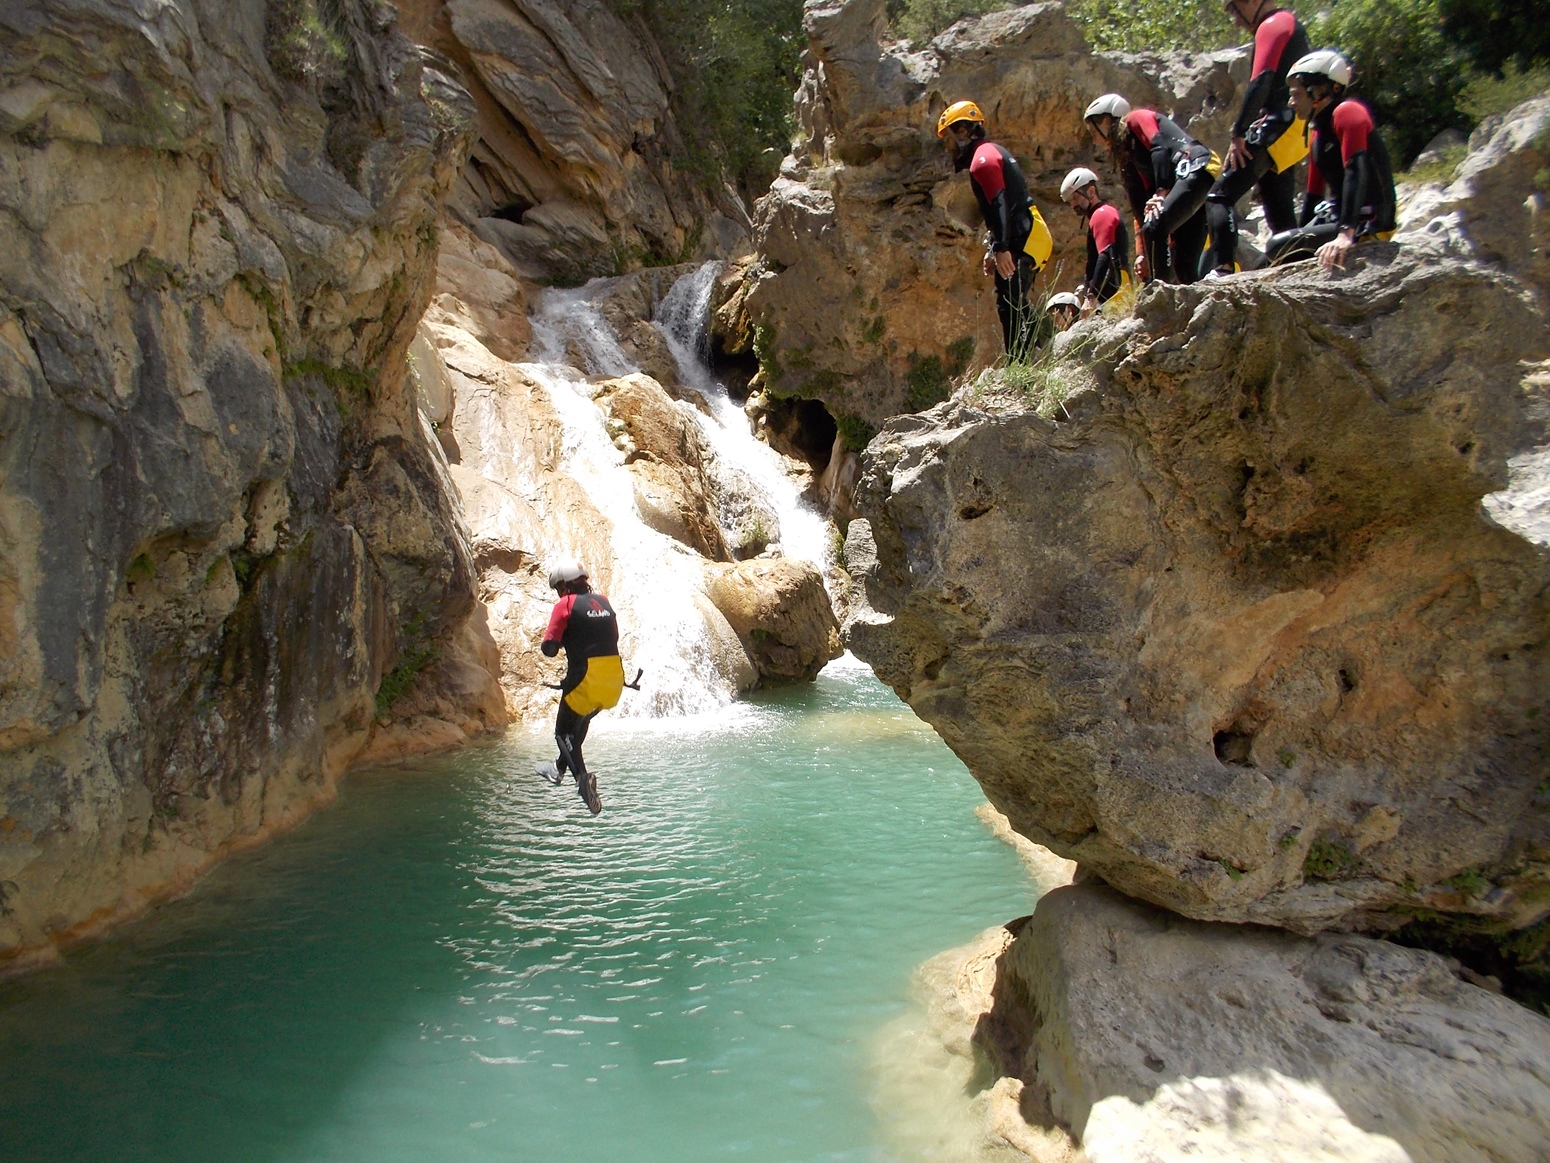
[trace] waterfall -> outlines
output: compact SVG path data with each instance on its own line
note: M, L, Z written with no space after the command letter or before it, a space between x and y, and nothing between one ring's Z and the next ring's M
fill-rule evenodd
M754 436L745 415L707 364L710 299L722 264L711 262L677 281L659 305L654 322L675 358L681 382L698 393L706 402L711 415L690 409L721 465L745 477L772 508L778 521L778 539L782 555L808 562L825 575L831 562L831 538L826 520L802 499L800 491L786 473L781 456Z
M604 413L592 397L588 375L615 377L637 370L592 299L607 282L598 280L580 289L543 291L531 317L537 361L522 369L545 389L563 425L560 469L577 481L610 523L610 547L616 564L608 594L619 615L626 666L646 669L642 694L627 693L618 713L656 717L691 715L716 710L736 697L733 681L718 670L704 614L702 559L690 549L643 523L636 504L633 478L607 429ZM710 264L677 282L661 304L656 322L679 365L682 382L705 399L711 416L682 402L678 406L695 419L717 457L716 472L733 474L776 516L781 552L826 569L829 537L823 517L801 502L798 488L782 470L780 456L753 437L746 417L711 373L698 349L704 342L711 290L720 264Z

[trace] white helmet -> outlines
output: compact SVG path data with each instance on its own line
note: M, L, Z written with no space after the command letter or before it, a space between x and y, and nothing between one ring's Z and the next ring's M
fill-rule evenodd
M1068 199L1073 192L1098 183L1098 177L1092 170L1085 167L1078 167L1071 170L1063 181L1060 190L1060 197L1064 200Z
M566 558L557 562L549 572L548 577L549 586L553 589L557 589L564 583L587 578L588 574L584 566L576 558Z
M1089 120L1104 114L1112 115L1117 121L1123 118L1132 110L1129 102L1121 95L1114 93L1109 93L1101 96L1092 101L1084 113L1084 120Z
M1047 303L1047 308L1052 310L1059 307L1065 307L1079 310L1081 306L1081 300L1072 292L1061 292L1051 296Z
M1324 78L1343 87L1349 85L1352 75L1352 68L1349 61L1337 51L1332 49L1323 49L1304 55L1288 70L1288 77L1296 76Z

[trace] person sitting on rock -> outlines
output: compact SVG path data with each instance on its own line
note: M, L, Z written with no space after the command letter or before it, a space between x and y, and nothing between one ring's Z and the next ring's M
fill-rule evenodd
M1212 277L1231 275L1237 268L1238 228L1235 205L1251 189L1256 189L1270 230L1275 233L1295 227L1294 168L1306 153L1306 139L1290 105L1286 76L1291 64L1311 50L1307 33L1294 13L1267 0L1225 0L1224 9L1254 35L1254 51L1250 82L1231 133L1231 142L1223 173L1210 190L1207 201Z
M624 686L623 664L618 651L619 634L616 613L604 594L592 592L584 566L573 558L557 563L548 575L549 586L560 595L553 608L540 648L546 657L554 657L564 647L567 665L554 729L559 755L553 763L541 765L538 772L557 786L568 771L576 778L578 793L594 816L603 809L594 777L586 768L581 751L591 720L599 711L617 706Z
M1090 169L1079 167L1069 172L1061 185L1060 196L1087 222L1087 260L1084 281L1076 293L1081 300L1080 317L1087 318L1129 284L1128 252L1129 238L1122 217L1116 207L1104 199L1099 189L1097 175Z
M1307 191L1298 227L1272 236L1265 254L1268 263L1281 263L1316 256L1322 269L1344 267L1348 251L1359 241L1385 239L1394 231L1396 222L1396 195L1388 153L1367 105L1345 94L1353 73L1349 62L1335 50L1325 49L1306 55L1293 65L1288 77L1294 108L1311 124L1312 144Z
M1053 250L1052 237L1029 196L1026 180L1015 157L1003 147L987 139L984 115L974 102L965 100L949 105L939 117L937 131L952 153L955 171L967 170L989 235L982 271L995 279L996 301L1008 359L1022 360L1033 343L1036 313L1029 301L1035 275Z
M1205 201L1221 170L1221 161L1213 151L1191 137L1169 118L1151 109L1133 109L1123 95L1111 93L1096 98L1087 108L1084 117L1095 142L1108 150L1118 170L1129 200L1141 244L1137 254L1136 272L1143 281L1193 283L1199 278L1201 257L1207 236Z

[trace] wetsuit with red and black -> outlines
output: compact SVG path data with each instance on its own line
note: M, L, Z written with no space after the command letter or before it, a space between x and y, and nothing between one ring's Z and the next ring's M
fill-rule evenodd
M1389 156L1370 111L1361 101L1346 98L1332 103L1313 115L1308 186L1298 227L1272 236L1265 255L1269 262L1286 262L1313 256L1322 245L1335 239L1343 229L1351 229L1358 240L1394 231L1396 220L1396 195Z
M1235 268L1238 234L1235 204L1252 189L1256 189L1268 224L1274 233L1295 227L1294 172L1276 173L1268 150L1293 122L1287 74L1292 64L1310 51L1308 35L1293 11L1276 8L1257 22L1254 32L1254 57L1250 80L1240 112L1232 128L1232 137L1245 137L1251 157L1248 163L1224 172L1211 189L1207 202L1211 264L1217 271L1230 272Z
M591 720L598 711L616 705L623 688L623 674L618 645L619 637L617 615L608 600L602 593L588 591L563 595L555 604L540 648L546 657L554 657L561 648L565 649L568 670L561 684L561 697L554 730L560 753L555 765L562 774L574 763L577 774L584 770L580 752Z
M1029 300L1037 267L1024 248L1034 225L1026 180L1015 158L1003 147L987 140L978 142L968 154L967 166L972 186L991 240L992 253L1010 252L1016 264L1012 277L1004 278L995 271L996 300L1006 351L1011 359L1022 359L1031 341L1036 314Z
M1139 229L1151 279L1166 282L1191 283L1199 278L1199 262L1207 234L1205 203L1216 177L1211 172L1212 151L1188 135L1173 120L1150 109L1134 109L1121 121L1122 180ZM1145 205L1157 193L1165 195L1157 213L1147 216Z
M1123 277L1129 268L1129 240L1122 216L1116 207L1106 201L1101 203L1088 214L1087 255L1086 275L1084 281L1084 295L1095 297L1100 305L1113 297L1123 287Z

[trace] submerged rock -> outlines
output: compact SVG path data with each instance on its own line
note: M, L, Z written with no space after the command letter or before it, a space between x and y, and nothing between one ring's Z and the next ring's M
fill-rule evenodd
M1454 965L1432 953L1354 936L1298 937L1276 931L1187 921L1090 885L1056 889L1045 896L998 960L993 1005L980 1021L975 1037L1002 1074L1076 1133L1090 1162L1264 1160L1393 1163L1535 1163L1550 1135L1550 1022L1485 989L1461 980Z
M845 553L854 582L848 643L942 735L1017 829L1130 894L1199 919L1264 922L1302 931L1397 924L1421 912L1519 928L1550 913L1550 557L1496 497L1514 494L1517 466L1550 443L1550 410L1532 360L1548 354L1544 316L1520 283L1417 242L1404 248L1373 244L1348 275L1330 280L1310 264L1216 285L1150 288L1129 320L1086 323L1067 336L1069 360L1044 364L1029 395L966 395L923 415L893 419L867 450Z

